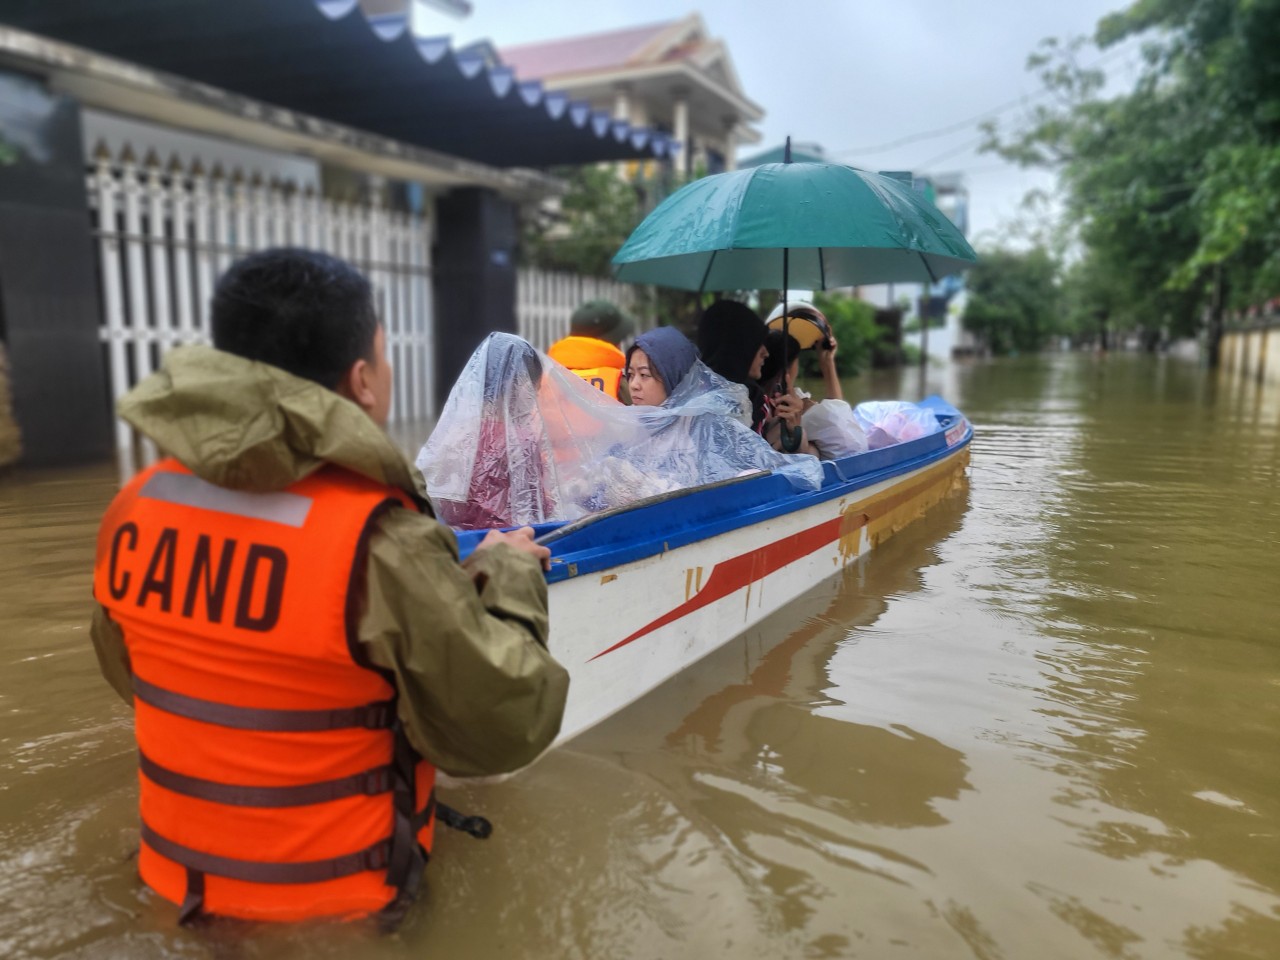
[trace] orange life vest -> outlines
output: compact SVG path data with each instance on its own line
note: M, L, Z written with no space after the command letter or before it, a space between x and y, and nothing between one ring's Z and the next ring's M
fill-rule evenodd
M611 397L620 400L619 387L626 360L625 354L617 347L610 343L590 337L568 336L552 345L548 351L549 356Z
M110 504L99 533L93 592L124 633L134 680L135 724L140 766L141 876L163 898L182 905L183 922L200 912L258 920L292 921L321 916L350 917L397 911L412 898L430 850L435 826L434 768L414 754L396 719L396 689L385 675L366 663L354 633L359 613L353 581L372 522L385 508L415 506L405 494L331 465L275 494L239 492L204 482L171 459L137 475Z

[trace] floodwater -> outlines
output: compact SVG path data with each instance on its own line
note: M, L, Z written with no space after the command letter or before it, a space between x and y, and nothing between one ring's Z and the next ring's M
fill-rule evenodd
M99 678L87 631L93 529L117 479L114 468L7 476L0 489L0 957L259 958L682 958L687 957L1276 958L1280 947L1280 391L1214 376L1176 359L1072 354L931 370L928 379L977 424L968 486L848 571L526 772L502 783L451 788L447 801L493 818L496 833L484 843L444 830L424 898L397 935L381 938L361 926L264 930L226 924L178 931L173 909L142 892L134 876L137 836L130 712ZM856 396L922 395L915 371L851 384Z

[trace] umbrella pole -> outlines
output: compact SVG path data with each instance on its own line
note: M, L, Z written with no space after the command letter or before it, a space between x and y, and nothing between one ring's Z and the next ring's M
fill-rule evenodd
M785 387L787 381L788 359L787 353L788 347L789 322L787 297L789 284L789 248L783 247L782 301L783 309L783 321L782 330L784 337L782 344L782 382ZM784 158L784 164L792 164L791 145L791 139L789 135L785 139Z
M789 393L789 388L787 379L789 368L788 346L789 336L789 307L788 298L789 276L789 248L783 247L783 285L782 292L783 318L782 331L784 335L782 345L781 385L784 393ZM798 450L803 429L798 426L793 434L785 422L779 421L780 440L784 452L794 452Z
M783 321L782 330L784 337L782 344L782 362L783 384L786 385L788 339L789 328L788 304L787 295L788 291L789 255L789 248L783 247L783 284L782 289Z

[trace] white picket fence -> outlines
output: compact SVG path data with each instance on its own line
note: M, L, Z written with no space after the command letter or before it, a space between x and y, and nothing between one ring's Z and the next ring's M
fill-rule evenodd
M518 329L521 336L543 352L552 344L568 334L570 318L575 309L585 302L593 300L607 300L634 314L640 291L635 285L594 277L524 268L517 273L517 311ZM642 317L637 317L639 330L647 326Z
M163 168L153 156L138 164L127 147L116 157L101 147L87 180L99 257L103 309L102 340L106 344L112 396L117 399L157 368L165 351L177 345L209 341L208 307L214 283L231 262L249 252L282 244L326 251L353 263L371 279L385 327L388 350L396 375L391 420L429 420L434 414L431 348L433 333L429 223L425 216L388 210L378 202L359 204L335 202L279 182L266 183L235 170L228 177L217 167L207 174L200 166ZM129 427L116 418L116 441L122 452L132 453L136 441Z

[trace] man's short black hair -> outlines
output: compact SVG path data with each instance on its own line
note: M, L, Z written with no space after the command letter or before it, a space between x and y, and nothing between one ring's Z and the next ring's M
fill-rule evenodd
M211 321L214 347L252 360L265 362L334 390L357 359L373 360L373 344L378 324L370 282L348 262L321 252L294 248L274 248L250 254L232 265L218 281L212 300Z

